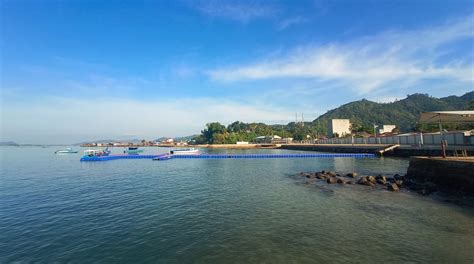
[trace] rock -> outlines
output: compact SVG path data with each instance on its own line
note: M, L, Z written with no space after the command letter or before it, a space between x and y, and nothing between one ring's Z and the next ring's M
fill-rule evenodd
M375 184L369 181L368 182L368 177L361 177L358 181L357 183L363 185L370 186L374 186Z
M359 184L365 185L367 181L367 178L366 177L362 177L356 182Z
M386 178L387 182L394 183L395 183L396 179L395 181L395 178L391 177L388 177Z
M355 184L355 182L351 181L347 181L346 184Z
M327 179L329 176L325 174L321 173L317 173L316 178L321 179Z
M337 179L337 183L341 184L345 184L346 183L343 179L339 178Z
M345 175L348 177L353 178L357 177L358 174L356 172L352 172Z
M328 175L332 177L336 177L337 175L335 172L331 171L327 172Z
M333 177L329 177L328 179L327 177L327 183L329 184L333 184L337 183L337 178Z
M376 182L376 180L374 176L368 176L366 177L367 181L368 181L375 184Z
M323 169L321 172L321 174L325 174L326 173Z
M375 179L378 180L380 179L381 180L386 182L387 181L386 176L380 174L376 176Z
M395 183L398 187L402 187L403 183L403 181L401 180L396 180Z
M384 185L387 183L386 180L382 179L378 179L375 181L379 184Z
M397 185L398 184L392 183L388 184L387 185L387 189L391 191L399 191L399 189Z
M342 176L338 173L336 173L336 176L338 177Z
M392 177L396 180L404 180L405 177L398 174L396 174Z

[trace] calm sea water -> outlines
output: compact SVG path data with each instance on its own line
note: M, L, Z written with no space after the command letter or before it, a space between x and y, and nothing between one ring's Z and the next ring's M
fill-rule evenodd
M328 170L373 173L405 173L408 162L403 159L363 159L341 158L307 159L170 160L166 161L136 160L120 160L91 163L79 162L80 154L54 155L55 148L23 147L2 147L0 178L0 263L15 262L120 262L124 263L147 262L172 263L194 262L209 263L250 262L284 263L373 262L473 263L474 259L474 210L406 192L371 191L368 187L330 185L310 186L299 183L291 176L302 171ZM282 150L260 150L260 152L289 153ZM167 150L147 148L147 152L163 152ZM227 152L257 152L227 150Z

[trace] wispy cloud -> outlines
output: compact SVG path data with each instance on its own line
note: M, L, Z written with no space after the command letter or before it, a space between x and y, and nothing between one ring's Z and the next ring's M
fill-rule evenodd
M463 56L440 62L440 57L450 52L446 47L460 40L471 39L474 35L474 17L470 16L461 19L453 20L439 26L409 31L386 31L376 35L360 38L347 43L331 43L323 45L302 47L292 50L282 57L265 58L253 63L237 66L228 66L207 71L211 78L218 81L233 81L278 78L311 78L341 82L356 89L361 93L366 93L387 84L395 82L399 84L412 84L425 79L438 79L473 82L473 66L472 57L463 58Z
M266 1L222 1L213 0L209 1L203 1L193 2L191 6L199 11L204 14L209 16L214 17L226 18L245 23L255 19L272 17L278 13L279 9L275 5L270 2Z
M283 30L294 25L303 23L307 21L308 20L300 16L295 16L297 17L292 17L285 19L284 19L279 22L278 21L277 28L279 30Z

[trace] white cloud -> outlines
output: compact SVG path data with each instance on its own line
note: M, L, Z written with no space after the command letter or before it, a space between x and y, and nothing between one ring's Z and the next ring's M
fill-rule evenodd
M296 16L298 17L289 17L291 18L284 19L279 22L278 21L277 28L279 30L284 30L294 25L303 23L307 21L306 19L300 16Z
M467 17L462 19L454 20L440 26L410 31L388 31L372 36L362 38L346 43L333 43L317 46L304 47L288 52L283 58L266 58L248 65L230 66L211 70L207 72L212 79L219 81L234 81L279 78L311 78L341 82L353 87L363 94L390 83L396 82L400 85L426 79L438 79L473 82L473 62L462 58L441 63L437 60L448 52L444 49L447 45L463 39L471 39L474 35L474 17Z
M119 137L126 135L135 135L140 138L154 139L160 136L172 136L198 134L207 122L218 121L224 124L228 124L234 121L278 123L282 120L288 120L293 115L285 111L272 108L271 110L256 104L242 103L223 99L201 98L191 98L146 102L135 100L123 100L106 98L90 99L52 98L46 99L44 98L37 102L20 103L18 102L4 105L1 120L1 129L2 140L14 140L20 142L45 143L73 143L77 141Z
M272 17L278 12L278 8L270 3L266 2L258 1L218 1L213 0L207 1L193 2L192 7L204 14L213 17L217 17L226 18L245 23L255 19Z

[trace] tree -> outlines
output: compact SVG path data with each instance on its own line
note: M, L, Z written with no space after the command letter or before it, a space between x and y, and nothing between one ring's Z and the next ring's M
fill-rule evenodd
M225 126L224 126L218 122L207 123L206 126L207 128L205 129L201 132L203 136L206 140L206 142L210 143L214 143L214 139L215 139L219 138L219 142L221 138L213 135L219 134L223 134L227 131L226 130Z

